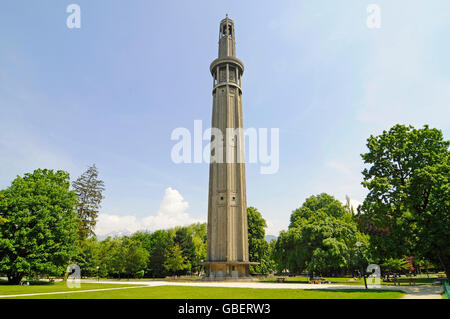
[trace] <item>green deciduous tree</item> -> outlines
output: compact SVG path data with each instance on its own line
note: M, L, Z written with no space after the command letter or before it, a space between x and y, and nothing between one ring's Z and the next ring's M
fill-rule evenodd
M79 178L72 183L73 188L78 197L78 201L76 208L80 221L80 225L79 229L80 239L84 239L94 234L94 231L98 214L103 196L104 186L104 182L98 179L98 171L94 163Z
M99 276L104 277L111 276L117 273L114 268L113 256L115 253L115 248L119 247L116 243L118 241L109 237L104 240L98 242L98 247L97 254L99 270Z
M190 226L193 231L192 236L193 236L192 240L194 244L195 250L194 258L192 262L192 271L199 272L203 270L204 266L199 264L199 263L204 261L206 259L207 247L207 228L206 223L198 223Z
M268 274L272 271L274 267L274 263L271 257L271 253L270 249L269 244L265 239L265 229L267 225L260 212L254 207L247 207L248 229L249 255L250 262L251 261L260 263L257 265L250 265L250 272L256 274Z
M149 253L148 263L145 269L145 276L154 277L162 277L173 274L165 265L168 258L174 245L178 245L182 253L184 260L185 267L181 270L177 270L177 274L185 274L189 271L194 272L199 272L204 267L198 264L206 258L206 224L197 223L192 225L165 230L159 230L152 233L140 232L135 233L130 237L142 243L142 247L146 249Z
M188 266L182 252L181 248L177 245L175 243L175 245L171 247L165 262L164 263L165 268L170 272L174 273L178 275L179 273L184 271Z
M302 206L292 213L290 226L288 231L282 231L275 245L274 257L279 271L286 269L293 273L300 273L307 270L311 275L315 273L339 273L345 270L352 270L356 268L359 260L356 244L357 240L364 244L363 254L367 263L368 247L368 237L358 233L356 222L351 214L340 202L330 195L324 193L319 195L309 197Z
M182 252L185 261L186 267L183 269L187 272L191 270L193 262L195 258L195 245L193 239L192 228L186 227L180 227L175 229L174 244L178 245Z
M371 166L363 171L364 179L363 184L369 191L362 208L364 213L362 218L365 229L368 225L379 232L371 236L373 240L382 252L385 258L400 258L404 256L418 255L440 263L449 277L450 273L450 192L449 179L450 175L449 148L450 142L444 139L441 131L425 126L421 129L416 129L411 126L397 125L377 136L370 136L367 145L369 152L362 155L364 162Z
M9 282L17 284L25 274L47 274L58 275L63 273L70 258L76 254L77 230L78 220L74 209L76 202L76 194L69 190L70 184L68 172L39 169L22 177L17 177L7 189L0 192L0 216L9 222L0 225L0 272L7 274Z
M138 272L145 270L148 262L149 254L147 250L143 248L142 243L138 241L131 238L123 238L122 244L124 247L124 255L123 255L125 267L125 272L128 276L135 277L139 275Z
M82 276L96 276L97 272L97 267L100 263L99 258L99 244L96 237L92 237L85 240L79 241L77 247L77 255L71 261L76 264L80 267Z
M6 219L0 217L0 225L4 224L8 221Z
M149 265L149 272L150 276L155 277L163 277L167 275L167 270L165 266L164 266L171 247L173 246L173 239L170 237L168 232L163 230L158 230L151 234L151 240L149 254L150 252Z
M403 258L397 258L399 259L391 258L387 258L385 262L381 264L381 265L385 271L390 272L400 272L406 270L410 269L409 268L408 262Z

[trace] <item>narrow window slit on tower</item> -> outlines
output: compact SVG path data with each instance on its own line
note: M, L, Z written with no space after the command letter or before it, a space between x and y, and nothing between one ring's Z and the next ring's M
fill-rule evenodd
M236 71L234 67L230 67L229 72L229 81L234 82L236 82Z

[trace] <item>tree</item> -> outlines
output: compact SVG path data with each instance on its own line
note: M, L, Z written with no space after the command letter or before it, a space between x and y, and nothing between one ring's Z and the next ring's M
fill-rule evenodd
M192 264L195 258L195 245L193 239L192 233L192 229L188 227L180 227L175 230L174 244L180 247L183 256L186 264L185 271L190 271L192 267Z
M164 264L165 268L170 272L177 274L185 270L188 266L185 261L185 257L183 257L182 251L180 247L176 244L172 246L170 250L167 258Z
M97 267L99 264L99 244L95 236L85 240L79 241L77 247L77 252L76 256L71 260L76 264L80 267L82 276L95 276L97 273Z
M174 245L178 245L181 250L186 267L177 271L178 274L185 273L189 270L193 272L200 272L203 266L198 264L206 259L206 224L198 223L183 227L177 227L166 230L159 230L152 233L142 232L138 232L132 235L131 238L141 243L142 247L149 252L149 256L145 272L145 276L158 277L163 277L172 273L165 266L167 260Z
M98 179L98 171L95 164L87 169L77 180L72 183L73 188L78 197L78 201L76 208L80 221L80 226L79 231L80 235L80 239L84 239L92 235L95 235L94 232L96 221L103 197L104 186L104 182Z
M193 231L192 235L192 239L195 249L194 258L192 262L192 271L195 271L199 273L203 270L204 266L199 264L199 263L204 261L206 259L207 247L207 223L198 223L190 226Z
M125 274L126 270L126 250L123 244L122 238L115 237L111 239L107 246L108 246L107 259L107 270L108 274L117 277L121 278Z
M9 222L0 225L0 272L7 274L9 283L18 284L23 276L29 274L47 274L58 275L64 272L70 258L76 254L77 228L78 220L74 209L76 202L76 194L69 190L70 185L69 174L64 171L57 171L42 169L37 169L32 173L28 173L21 177L17 177L7 189L0 191L0 216Z
M169 235L167 231L162 230L158 230L151 234L151 241L149 253L150 253L149 264L149 272L152 277L161 277L166 276L167 270L165 266L166 260L169 254L170 249L173 245L173 240Z
M364 179L363 184L369 191L362 208L364 219L369 220L374 228L385 231L372 237L383 252L386 258L400 258L406 255L411 256L417 255L440 263L449 278L450 272L450 211L450 188L449 179L450 175L449 148L450 142L444 139L441 130L431 129L427 126L421 129L416 129L412 126L396 125L389 130L378 136L370 136L367 145L369 152L361 155L365 163L371 166L363 171Z
M267 225L260 212L254 207L247 207L248 229L249 256L249 260L255 262L259 262L259 265L250 265L250 272L258 274L269 274L273 269L274 265L270 254L269 243L265 239L265 229Z
M114 267L113 256L117 247L117 240L110 238L112 237L108 237L98 243L98 247L97 254L99 270L98 269L99 276L104 277L110 276L116 273Z
M404 271L409 269L409 266L407 261L403 258L393 259L395 258L389 258L382 264L380 265L388 272L399 272Z
M122 244L124 247L124 265L125 263L124 269L126 273L130 276L134 277L138 276L138 273L146 268L148 260L149 254L147 250L143 248L141 243L136 240L128 238L123 238Z
M339 273L345 270L352 270L356 268L359 262L359 254L355 245L357 241L364 243L363 256L367 263L368 251L368 237L358 233L356 222L351 215L340 202L330 195L324 193L307 198L303 205L292 213L288 231L282 231L275 245L274 256L279 271L286 269L293 273L300 273L307 270L312 276L316 273Z

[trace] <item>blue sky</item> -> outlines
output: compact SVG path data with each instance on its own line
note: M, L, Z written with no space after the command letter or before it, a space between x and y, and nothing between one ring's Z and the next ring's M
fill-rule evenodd
M257 207L269 223L268 233L276 234L288 225L291 212L311 195L326 192L343 201L348 194L355 203L362 201L366 193L360 184L363 165L360 155L370 134L379 134L397 123L410 124L419 127L425 124L441 129L448 140L450 131L450 29L448 1L171 1L43 1L5 0L0 5L0 188L6 188L15 177L38 168L65 169L76 179L92 162L96 164L107 187L102 209L102 231L133 231L144 226L150 229L206 219L208 191L208 164L174 164L169 155L175 142L170 139L171 132L179 126L193 130L194 120L202 120L205 126L210 126L212 99L209 63L216 58L219 21L228 13L235 23L238 57L244 62L243 95L244 126L258 128L280 128L280 167L277 174L261 176L258 164L247 164L247 205ZM366 27L367 5L375 2L381 9L381 29L370 29ZM66 8L71 2L81 6L81 29L68 29Z

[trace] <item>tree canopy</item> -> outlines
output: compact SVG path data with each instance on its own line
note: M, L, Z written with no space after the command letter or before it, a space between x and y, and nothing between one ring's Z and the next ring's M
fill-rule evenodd
M259 262L259 265L250 265L250 272L257 274L268 274L272 271L274 267L273 262L271 258L271 250L269 244L265 239L265 229L267 225L260 212L254 207L247 207L248 227L248 233L249 255L249 260L255 262Z
M79 233L82 240L89 236L93 236L95 235L94 231L98 214L103 196L104 186L104 182L98 178L98 170L94 163L79 178L72 183L72 186L78 198L76 209L80 220Z
M379 253L385 258L399 258L409 255L417 254L421 257L426 257L440 262L449 276L450 266L450 200L450 192L449 179L450 175L449 150L450 142L443 139L442 131L425 126L421 129L416 129L412 126L396 125L388 131L384 131L380 136L370 136L367 145L369 151L361 155L365 163L371 166L363 171L364 179L363 184L369 191L362 208L363 216L361 216L365 230L375 230L372 235L374 241L379 248Z
M318 273L336 273L355 268L360 260L355 245L357 241L364 243L364 256L368 255L368 237L358 232L356 223L351 214L340 202L330 195L323 193L308 198L301 207L293 211L288 231L282 231L275 245L274 255L279 271L286 269L293 273L307 271L311 274Z
M55 275L63 273L70 258L76 253L77 227L78 220L74 208L77 200L75 192L69 190L70 185L69 174L64 171L56 171L44 169L38 169L21 177L17 177L7 189L0 191L0 216L8 221L0 225L0 273L6 273L11 283L18 283L24 275L31 275L37 273L43 273Z

